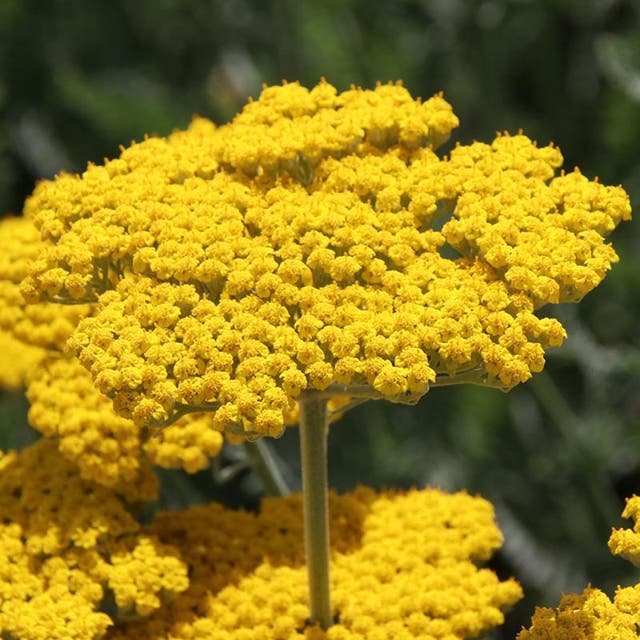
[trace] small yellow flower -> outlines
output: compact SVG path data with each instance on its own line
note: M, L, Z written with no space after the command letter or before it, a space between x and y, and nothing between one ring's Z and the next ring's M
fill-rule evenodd
M633 519L634 523L633 529L614 529L609 540L609 549L614 555L619 555L633 563L636 566L640 566L640 497L635 495L627 499L626 505L621 517Z
M613 601L599 589L589 586L580 594L570 594L563 596L556 610L544 607L537 608L532 618L532 625L518 634L518 640L581 640L587 638L591 640L608 640L612 638L619 640L637 640L640 623L640 584L627 587L617 587ZM612 553L620 555L638 566L640 565L640 498L634 495L627 500L622 516L634 520L633 530L614 529L609 540L609 547Z

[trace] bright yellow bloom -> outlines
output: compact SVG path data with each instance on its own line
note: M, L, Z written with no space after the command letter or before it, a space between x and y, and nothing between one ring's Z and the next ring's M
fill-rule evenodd
M176 550L151 535L140 535L140 526L130 514L125 503L115 493L95 483L81 480L75 467L60 457L53 441L44 439L19 453L9 452L0 458L0 599L0 630L11 637L22 640L49 640L53 638L80 640L100 638L114 621L101 608L107 587L112 592L118 616L147 615L188 587L187 571Z
M621 556L632 563L636 566L640 567L640 496L635 495L627 500L625 508L621 517L633 519L634 525L632 530L626 529L614 529L609 540L609 548L613 554Z
M0 458L0 613L0 629L20 640L46 640L55 636L72 640L133 638L154 640L202 637L286 639L312 637L330 640L369 638L427 638L437 635L459 639L475 636L503 622L503 610L521 598L521 589L513 579L501 582L491 570L479 568L503 542L490 503L464 493L448 495L436 490L376 493L364 487L343 496L331 495L332 569L336 624L324 634L318 629L305 629L308 610L300 495L264 500L259 514L226 509L215 503L181 512L160 512L152 523L142 528L129 514L124 502L107 488L79 478L78 470L59 456L54 442L46 438L19 453L9 452ZM103 608L107 591L112 595L113 604Z
M305 628L308 610L300 496L264 500L259 514L227 510L216 504L192 508L182 513L162 512L146 530L177 549L190 568L190 587L150 618L116 626L108 636L111 640L154 640L192 638L289 640L311 637L321 640L399 639L415 640L436 637L459 639L476 636L503 622L503 610L516 602L523 594L514 580L500 582L493 572L479 567L501 543L501 536L495 525L492 507L487 501L463 493L448 495L436 490L375 494L371 489L361 488L343 496L331 495L332 589L336 624L326 631Z
M638 640L640 636L640 584L628 587L618 587L612 602L602 590L588 586L581 595L573 594L565 595L556 610L548 608L537 608L532 618L531 628L519 632L518 640L629 640ZM608 545L612 553L619 555L633 562L637 567L640 563L640 526L639 522L640 508L640 497L634 496L628 499L623 517L634 519L634 530L613 529Z
M0 330L9 332L26 344L49 349L61 350L79 320L88 314L90 308L86 305L59 305L44 303L26 305L20 290L20 282L28 275L31 264L38 264L45 245L32 221L26 218L4 218L0 222Z
M9 332L0 330L0 352L3 356L3 366L0 367L0 388L18 389L24 386L28 375L42 360L45 357L46 353L42 348L26 344L15 338L13 334Z
M90 374L75 358L49 357L33 370L29 378L27 397L30 402L29 423L46 436L56 438L60 454L77 465L82 477L113 488L132 500L150 501L154 499L157 488L155 475L150 471L150 463L166 468L182 468L192 474L207 467L210 459L220 452L223 442L222 435L214 429L211 414L185 416L159 433L145 434L131 420L121 417L114 412L112 402L94 387Z
M571 594L563 597L557 609L537 608L532 618L531 628L519 632L517 640L636 640L640 637L638 630L640 623L640 586L617 589L613 603L606 594L595 588L587 587L581 595Z
M620 187L607 187L575 173L555 175L563 160L556 146L538 147L524 135L500 135L490 144L458 145L446 159L433 152L459 122L441 95L420 103L400 85L382 85L373 90L352 89L341 94L324 81L310 91L296 84L267 88L229 124L219 128L199 118L185 131L133 145L103 166L90 165L82 176L65 175L39 185L25 207L49 246L33 264L21 290L28 300L97 301L97 313L81 322L68 343L104 394L112 398L117 412L141 425L167 425L187 411L212 411L216 428L242 436L279 435L295 417L299 394L384 399L413 404L434 385L473 383L509 389L544 368L544 350L561 344L566 335L559 321L535 315L545 304L578 300L601 282L617 255L604 238L620 221L630 218L629 198Z

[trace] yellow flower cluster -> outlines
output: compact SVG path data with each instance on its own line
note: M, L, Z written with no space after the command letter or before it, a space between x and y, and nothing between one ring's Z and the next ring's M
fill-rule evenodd
M11 217L0 220L0 349L4 355L7 365L0 368L0 387L17 388L24 386L27 375L45 356L45 349L61 349L79 320L86 315L88 310L86 306L64 306L45 303L26 305L20 293L20 282L28 273L30 263L37 258L44 246L39 233L31 221L24 218Z
M0 223L0 331L9 333L26 344L46 349L63 350L66 341L79 321L89 313L89 306L85 305L64 306L46 303L38 303L26 305L20 292L20 282L28 275L31 264L39 258L45 246L31 220L23 217L5 218Z
M24 387L27 376L41 361L44 356L44 352L41 348L28 345L18 340L9 332L0 330L0 351L3 355L3 361L7 363L0 367L0 389L19 389Z
M3 636L24 640L49 640L53 638L84 640L101 637L114 620L101 609L106 594L111 594L119 616L147 615L188 587L187 570L174 549L151 535L139 535L140 526L128 511L124 502L111 491L97 484L81 480L75 467L60 458L54 442L47 438L19 452L4 453L0 459L0 608L0 626Z
M549 608L537 608L532 618L532 624L530 628L520 632L517 640L640 640L640 583L629 587L618 587L613 600L600 590L589 585L581 595L575 594L564 595L556 611ZM622 529L614 529L609 540L609 547L611 552L633 562L636 566L640 566L640 497L634 496L628 499L622 517L634 519L634 530Z
M218 128L206 120L196 118L188 130L134 144L103 166L90 165L81 176L64 175L39 185L25 208L50 246L34 261L21 289L27 300L99 301L96 314L80 322L69 343L102 392L113 399L117 412L141 425L167 425L188 411L213 411L216 429L245 436L278 435L293 418L301 392L414 403L434 385L469 382L509 389L544 368L544 349L560 345L566 334L558 321L534 315L544 304L578 300L601 281L617 256L603 238L631 212L624 190L592 182L577 172L554 176L563 159L555 146L539 148L524 135L500 135L490 144L459 145L444 159L433 152L459 122L442 96L416 102L401 85L381 85L372 90L353 89L339 94L325 81L310 90L293 83L267 88L229 124Z
M581 595L570 594L563 597L556 611L548 608L537 608L532 618L532 624L530 628L519 633L516 640L638 640L640 624L640 584L634 587L618 588L613 601L598 588L587 587Z
M51 357L45 360L30 374L27 395L30 402L29 423L46 436L56 438L60 452L63 456L77 465L83 478L92 480L126 494L135 491L141 501L153 500L155 489L155 477L150 470L149 463L166 468L182 468L192 474L207 467L210 459L220 452L223 442L222 435L212 427L212 416L193 414L182 418L159 434L144 434L131 420L118 416L113 410L112 402L95 388L90 375L76 359Z
M111 401L96 390L89 375L74 357L63 357L64 346L80 319L92 313L91 305L62 305L49 302L25 304L18 285L28 273L29 265L38 260L45 246L31 220L27 218L8 218L0 222L0 344L8 364L0 370L0 386L14 388L28 385L28 396L31 402L30 423L44 435L58 439L61 454L79 466L83 477L130 494L134 492L140 500L151 500L155 491L155 479L149 468L149 462L170 468L181 467L192 473L205 468L210 458L218 454L222 445L222 436L212 428L210 417L192 416L184 418L157 437L144 442L138 426L114 413Z
M448 495L436 490L375 494L371 489L361 488L343 496L331 495L332 591L336 623L326 633L317 628L307 628L308 608L300 496L266 499L259 514L227 510L216 504L192 508L183 513L162 512L146 530L177 549L190 568L190 587L149 618L118 625L108 633L109 640L209 639L224 640L289 640L307 638L318 640L425 640L436 637L453 640L475 636L503 622L503 610L521 598L521 589L514 580L500 582L493 572L479 567L501 543L501 536L495 525L492 507L487 501L463 493Z
M609 540L609 547L612 553L620 556L631 562L636 566L640 567L640 496L635 495L627 500L625 508L622 514L623 518L631 518L634 522L634 526L632 530L626 529L614 529Z
M448 638L452 640L473 637L503 622L503 610L521 598L521 589L513 579L501 582L491 570L479 568L502 543L490 503L464 493L448 495L436 490L378 494L364 487L343 496L331 495L332 573L336 624L327 631L307 627L308 603L300 495L265 500L259 514L229 510L216 503L179 512L159 512L151 524L141 527L114 491L79 477L77 467L60 458L54 441L46 438L18 453L11 451L0 456L0 632L19 640L96 640L209 638L283 640L310 638L332 640Z

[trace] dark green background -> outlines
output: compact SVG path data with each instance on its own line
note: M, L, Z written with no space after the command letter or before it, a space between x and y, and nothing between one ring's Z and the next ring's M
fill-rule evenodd
M119 146L148 133L164 134L187 125L194 112L224 123L264 84L296 80L311 86L323 76L340 89L401 78L413 95L427 97L442 89L462 120L453 140L491 139L496 130L523 131L543 144L554 141L562 148L569 169L578 164L586 175L626 187L635 203L640 195L640 3L636 0L526 0L320 1L112 0L108 2L0 0L0 212L17 212L37 179L117 155ZM639 231L634 221L617 230L612 239L622 258L603 285L578 306L543 311L560 316L571 336L563 347L549 354L547 371L509 394L469 387L433 390L414 408L372 403L360 407L331 429L331 483L342 491L360 482L379 487L430 484L482 494L494 502L506 541L494 564L503 575L516 575L528 594L495 637L511 638L529 618L534 604L557 604L560 592L581 591L588 581L609 591L638 577L633 567L609 554L606 544L611 525L619 526L623 497L640 490L640 362L638 316L640 308ZM259 488L254 478L245 472L223 487L214 484L210 471L192 478L165 472L165 504L179 506L215 495L232 504L253 504ZM25 441L21 394L0 395L0 442L7 446ZM298 481L296 432L292 430L273 446L292 485Z

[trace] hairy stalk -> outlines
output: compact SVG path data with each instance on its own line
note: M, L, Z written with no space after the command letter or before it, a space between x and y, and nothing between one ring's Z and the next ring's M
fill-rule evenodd
M326 399L303 395L299 401L300 411L300 429L305 543L310 599L310 623L319 625L326 630L333 623L330 600L328 499L327 454L328 411Z

